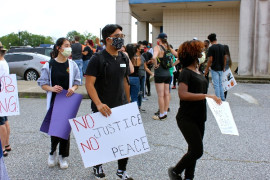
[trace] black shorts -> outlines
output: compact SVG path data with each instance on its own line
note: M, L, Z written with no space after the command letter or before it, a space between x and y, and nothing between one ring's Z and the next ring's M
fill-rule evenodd
M5 115L4 117L0 117L0 125L4 125L7 120L7 117Z
M170 84L171 82L171 76L154 76L154 79L155 83L161 83Z

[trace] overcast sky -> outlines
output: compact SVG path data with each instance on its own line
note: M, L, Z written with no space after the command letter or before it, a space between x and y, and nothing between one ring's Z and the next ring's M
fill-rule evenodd
M60 37L66 36L69 31L75 30L83 34L86 31L99 37L100 29L104 27L107 24L116 22L115 19L116 15L115 8L116 3L115 0L48 0L44 1L40 0L1 0L0 5L1 18L0 37L13 32L18 34L18 31L27 31L33 34L38 34L46 36L50 36L56 39ZM135 39L135 33L133 33L132 39Z

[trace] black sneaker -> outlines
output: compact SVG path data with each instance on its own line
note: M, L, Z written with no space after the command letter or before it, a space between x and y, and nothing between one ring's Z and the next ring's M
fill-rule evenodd
M162 120L160 121L166 120L167 116L168 115L165 115L161 117L158 115L154 115L152 118L155 120Z
M151 96L151 92L149 92L148 91L147 96Z
M98 166L95 166L93 167L94 173L95 178L98 179L105 179L105 174L103 170L102 165Z
M134 179L128 176L126 171L118 170L117 169L116 175L120 178L122 179L120 180L132 180Z
M182 177L174 172L173 169L173 167L171 167L168 169L168 173L170 180L182 180Z
M159 110L155 113L153 114L157 116L160 114L160 110L158 109Z
M139 108L139 111L142 113L146 113L146 110Z

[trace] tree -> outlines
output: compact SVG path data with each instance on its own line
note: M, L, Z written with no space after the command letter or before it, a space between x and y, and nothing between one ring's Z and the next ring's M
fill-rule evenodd
M26 31L21 31L17 33L19 34L13 33L11 33L5 36L0 37L0 40L5 47L9 49L11 45L12 46L27 46L27 45L35 47L40 45L41 44L54 44L53 38L49 36L45 36L41 35L32 34Z
M81 34L78 32L74 30L69 32L68 31L66 38L70 41L74 41L74 37L77 36L81 37L80 38L79 42L82 44L84 44L85 40L90 39L92 39L95 44L95 38L98 37L92 34L93 33L88 33L87 31L82 34Z

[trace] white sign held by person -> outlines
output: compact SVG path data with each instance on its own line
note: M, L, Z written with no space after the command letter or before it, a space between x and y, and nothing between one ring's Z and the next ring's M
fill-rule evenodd
M112 109L112 114L108 117L103 116L100 112L79 117L69 120L74 135L84 164L85 168L104 163L140 154L150 151L150 149L144 129L142 119L138 109L137 102L124 105Z
M237 84L232 72L231 71L230 67L229 69L224 72L223 73L222 80L222 84L224 92L227 91L233 87L237 85Z
M220 104L219 106L214 100L210 98L206 98L207 100L208 105L212 112L215 118L220 129L222 134L237 135L239 136L238 130L235 123L234 119L232 115L230 107L228 102L222 102L221 106Z
M20 114L19 107L19 103L18 92L16 76L15 74L11 74L9 75L5 75L0 77L0 116L9 116L18 115Z

